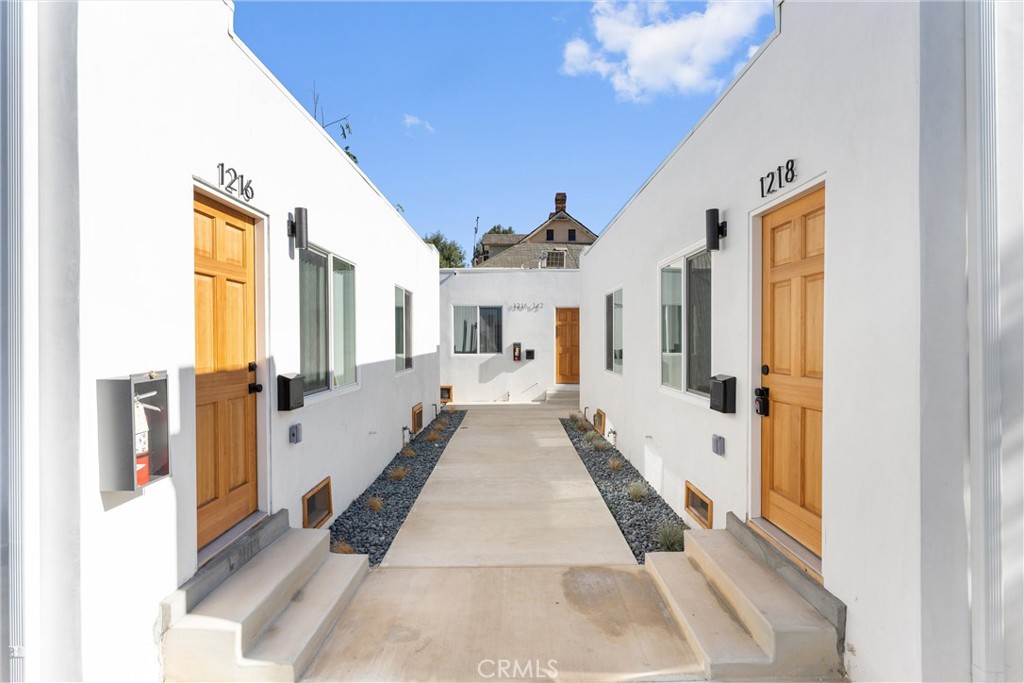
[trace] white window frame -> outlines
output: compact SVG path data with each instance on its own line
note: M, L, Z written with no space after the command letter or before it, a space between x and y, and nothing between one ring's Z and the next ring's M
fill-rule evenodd
M657 295L655 299L656 318L658 322L658 333L654 340L658 367L657 378L660 392L667 395L704 407L710 405L710 396L691 391L686 388L686 380L688 368L688 356L686 346L688 331L688 322L686 314L688 295L685 278L685 265L687 259L706 250L706 242L701 240L659 261L656 268ZM663 383L661 379L662 307L661 276L662 269L678 262L682 263L682 291L681 342L682 340L681 388L677 389ZM712 324L711 352L714 352L713 333L714 329ZM714 267L712 261L712 272Z
M326 320L327 336L327 387L304 392L304 398L323 397L347 393L358 390L361 386L361 369L356 356L353 382L343 385L335 385L335 374L336 362L334 350L336 329L334 317L335 301L334 289L332 280L334 271L334 261L338 260L352 266L354 273L359 271L355 262L316 245L310 244L308 250L326 259L326 270L327 274L326 283L326 310L324 314ZM358 318L356 309L358 305L354 298L353 314L353 342L357 349L358 332ZM299 295L301 300L302 292L300 283ZM300 355L301 353L301 326L300 328Z
M500 304L453 304L451 308L452 314L452 327L453 335L451 348L453 356L459 357L468 356L477 356L481 355L492 356L502 355L504 352L505 321L504 310L504 306ZM455 333L454 329L456 308L476 308L476 351L472 352L461 352L455 350ZM494 308L498 309L500 313L501 335L498 346L498 351L490 352L483 352L480 340L481 331L480 314L480 308Z
M397 361L399 356L397 347L395 350L395 358L396 362L395 373L398 374L414 371L414 355L412 352L413 341L412 328L412 323L413 291L396 284L394 287L395 292L400 291L403 293L403 349L402 356L404 359L404 367L400 368L397 367Z
M612 297L614 307L614 295L619 292L622 299L623 314L621 320L621 332L623 351L624 356L624 338L625 330L624 307L624 287L620 284L604 294L605 314L606 318L605 323L605 371L608 373L618 377L622 377L624 368L624 357L619 370L614 370L614 358L612 358L612 367L608 367L609 351L614 352L614 308L613 311L613 317L611 321L611 340L608 336L608 332L607 305L608 297ZM611 343L612 349L608 348Z

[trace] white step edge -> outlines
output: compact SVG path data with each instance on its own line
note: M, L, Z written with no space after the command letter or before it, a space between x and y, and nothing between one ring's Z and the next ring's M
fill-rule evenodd
M292 681L300 678L362 583L369 570L368 556L331 554L287 607L265 630L250 651L246 653L245 660L286 665L292 670Z
M239 654L247 650L257 636L285 607L313 574L328 555L329 534L326 530L293 528L287 531L271 545L260 552L241 569L229 578L182 620L190 622L181 626L194 627L192 617L208 617L239 624Z
M750 634L724 604L686 553L648 552L645 558L645 567L681 628L688 642L700 661L705 674L710 679L763 678L768 674L771 660L752 638Z
M757 643L771 658L777 672L830 678L839 677L841 668L835 628L805 600L744 548L727 530L688 530L685 535L686 552L698 566L705 577L730 607Z

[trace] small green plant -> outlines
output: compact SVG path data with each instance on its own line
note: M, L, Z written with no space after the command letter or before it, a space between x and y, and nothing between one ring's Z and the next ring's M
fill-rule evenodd
M388 478L393 481L399 481L405 478L408 474L408 470L404 466L399 466L389 470L388 474Z
M583 422L585 422L585 418L582 412L575 411L569 414L568 420L574 427Z
M601 452L605 451L610 447L610 443L602 437L600 436L591 441L592 446L596 451Z
M636 480L627 485L627 495L631 501L638 502L645 499L647 497L649 490L647 485L644 481Z
M593 427L588 421L584 420L577 425L576 428L578 431L585 432L592 431Z
M330 552L338 554L354 554L355 551L352 545L341 539L332 539L330 546Z
M657 540L659 545L662 550L675 552L684 550L684 533L685 527L677 523L667 523L658 528L657 535Z
M401 455L408 458L414 457L416 455L416 451L412 447L407 445L401 451Z
M595 430L585 432L583 439L589 443L593 443L594 440L600 436Z
M440 432L432 429L424 436L424 440L428 442L436 442L440 440L442 436Z
M375 512L380 511L384 506L384 501L380 497L376 496L372 496L367 499L366 505L368 509Z
M615 456L608 459L607 464L607 469L610 471L621 471L623 468L623 461L619 456Z
M441 416L435 423L434 429L438 430L442 430L447 429L449 423L447 417Z

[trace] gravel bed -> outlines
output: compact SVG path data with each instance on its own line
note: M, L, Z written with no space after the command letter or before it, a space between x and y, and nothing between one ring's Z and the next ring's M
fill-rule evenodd
M646 552L661 551L657 538L658 529L665 524L676 524L689 528L682 519L618 450L611 446L603 451L597 451L584 437L585 432L574 428L567 419L562 418L561 423L592 478L639 564L644 564ZM646 497L638 501L631 501L627 493L628 484L635 481L643 482L648 490ZM615 471L608 469L608 460L616 456L622 460L622 470Z
M418 434L409 444L416 453L414 457L406 457L399 452L376 479L330 526L332 540L344 541L351 545L355 553L369 555L369 564L374 567L380 563L455 431L459 428L467 411L454 411L450 413L443 413ZM447 418L447 427L440 430L442 438L432 443L424 438L441 418ZM400 465L409 473L402 480L389 479L389 472ZM383 501L383 508L375 512L367 507L368 499L374 495Z

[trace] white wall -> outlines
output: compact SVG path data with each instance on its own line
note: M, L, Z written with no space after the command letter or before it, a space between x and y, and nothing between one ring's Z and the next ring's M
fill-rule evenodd
M399 448L412 404L436 401L438 381L437 256L287 92L231 33L232 8L226 3L138 3L98 2L43 14L41 71L53 74L39 108L53 163L43 167L39 259L45 291L40 316L45 340L42 461L51 463L40 502L46 548L42 593L54 602L38 656L71 662L54 677L73 677L76 658L85 679L154 680L160 676L155 631L160 600L193 574L196 568L195 421L192 194L196 185L217 184L217 164L223 162L250 177L256 193L250 205L257 218L258 310L259 414L262 510L290 509L292 525L301 526L301 494L330 474L336 515L364 489ZM295 206L309 207L310 241L356 264L358 389L309 398L305 408L291 413L276 412L276 374L299 371L298 260L289 250L285 219ZM166 368L170 377L171 476L135 494L100 493L97 468L96 379ZM413 292L413 370L395 375L393 289L397 284ZM288 445L288 425L302 422L304 442ZM77 39L77 47L59 53L60 41Z
M617 216L581 262L583 338L603 332L603 295L622 285L624 292L624 375L606 373L601 345L583 345L581 402L605 409L618 434L619 446L676 509L682 511L683 480L691 480L715 501L715 526L724 526L726 510L743 516L759 516L759 419L752 414L751 396L760 364L760 215L774 205L824 183L826 190L826 255L824 353L823 569L825 586L849 606L846 665L853 680L914 680L936 672L923 664L924 614L942 638L963 633L968 623L962 493L955 482L922 498L923 468L949 472L962 467L966 444L965 302L962 279L950 278L949 264L964 263L962 189L955 180L962 171L963 72L941 60L922 86L921 61L936 58L940 41L949 55L962 55L962 8L931 13L912 3L785 3L781 7L781 32ZM710 412L707 400L659 387L658 265L704 239L704 211L715 206L730 226L721 250L713 255L712 372L737 376L737 414ZM796 160L797 180L781 194L761 199L759 177L791 158ZM940 654L945 677L968 677L963 639ZM725 436L725 457L710 453L711 434ZM922 553L957 558L941 568L923 560ZM926 412L922 402L943 399L942 411ZM924 513L939 515L924 539ZM942 280L938 291L923 291L922 280ZM922 44L922 24L937 34Z
M444 270L440 271L440 376L442 385L452 385L455 402L522 401L543 400L546 391L555 387L555 309L579 307L579 270L477 268ZM502 354L454 354L453 306L501 306L503 319ZM515 342L523 343L523 361L512 361L512 347ZM535 360L525 360L526 349L535 349Z

